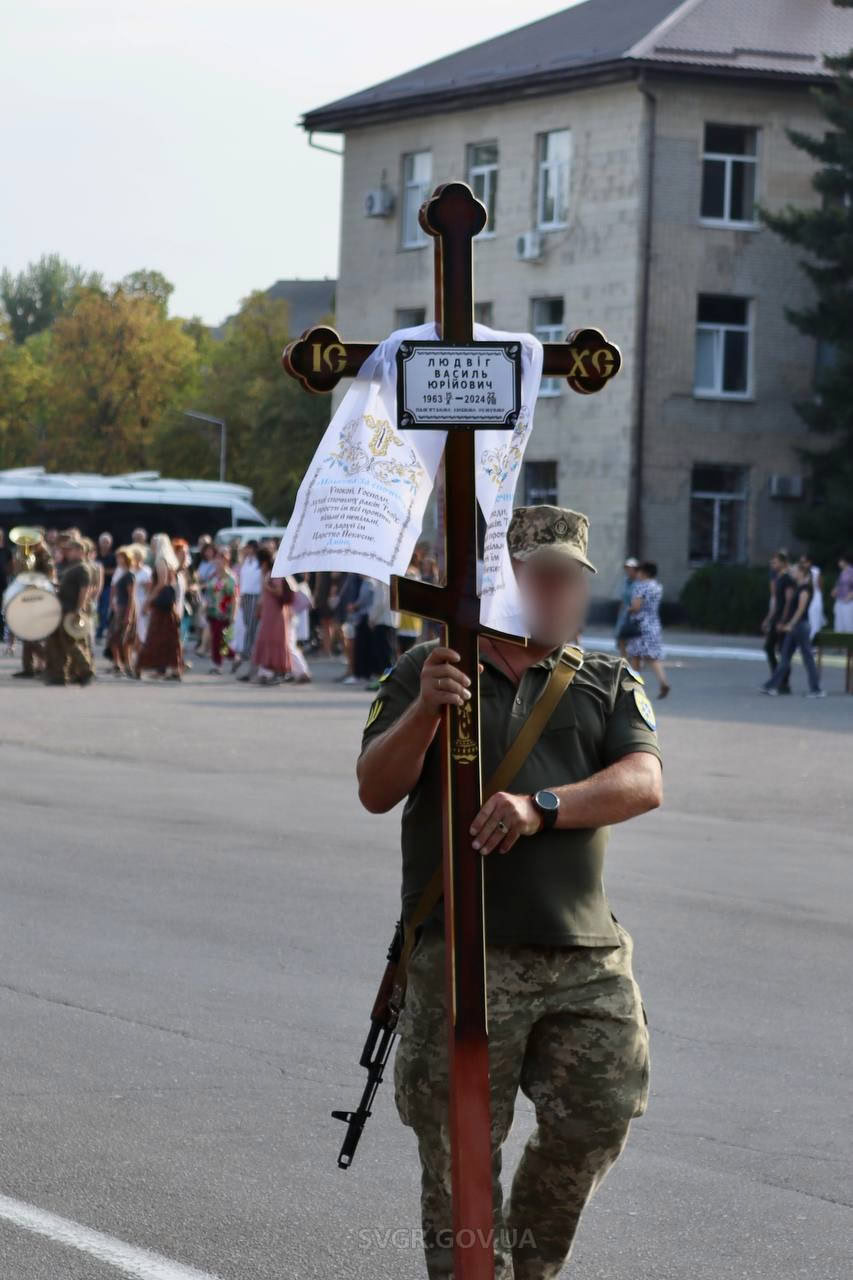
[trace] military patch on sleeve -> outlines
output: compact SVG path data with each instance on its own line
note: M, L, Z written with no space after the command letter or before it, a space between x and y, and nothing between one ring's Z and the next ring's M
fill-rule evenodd
M639 713L648 726L654 731L656 728L656 719L652 705L644 691L638 687L634 687L634 700Z
M364 728L366 729L371 726L374 721L378 718L384 704L382 698L376 698L371 705L367 719Z
M393 673L395 669L396 664L393 664L385 669L379 678L378 681L380 684L387 680Z

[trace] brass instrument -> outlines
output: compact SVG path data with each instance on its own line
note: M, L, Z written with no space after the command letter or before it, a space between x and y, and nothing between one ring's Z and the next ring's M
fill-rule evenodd
M44 532L41 528L25 526L16 526L9 532L9 540L21 549L23 553L26 571L32 572L35 564L34 548L44 541Z
M4 593L2 599L2 609L11 632L21 640L35 642L43 640L57 629L61 620L61 608L55 586L47 576L33 570L36 563L34 549L44 540L43 530L34 527L18 526L10 531L9 538L23 553L25 569L17 574Z

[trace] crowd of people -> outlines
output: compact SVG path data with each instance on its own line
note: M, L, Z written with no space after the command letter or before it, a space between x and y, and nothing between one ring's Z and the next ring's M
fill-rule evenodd
M219 546L205 534L192 549L185 540L137 528L127 544L115 546L111 533L102 533L96 544L77 529L43 531L40 542L27 548L29 558L11 552L0 530L0 589L18 573L31 568L54 582L63 618L79 618L78 635L62 625L43 641L22 643L19 679L43 678L50 684L89 683L96 673L96 658L100 653L107 662L105 672L118 678L178 680L200 660L208 660L208 674L261 684L308 683L312 678L307 656L314 652L341 660L340 682L375 687L381 675L409 645L438 632L419 618L392 611L388 586L374 579L346 573L324 572L279 578L271 576L278 545L274 539ZM437 563L424 548L417 548L408 574L430 581L438 581ZM13 653L15 640L3 621L6 653Z
M824 697L813 649L814 636L826 625L822 572L807 553L792 561L786 550L780 549L770 559L770 587L768 609L761 628L765 638L764 647L771 675L761 687L762 692L771 696L791 694L790 669L796 651L800 651L809 686L807 697ZM836 632L853 632L853 557L844 554L838 561L839 575L832 593L834 604L833 626Z
M316 654L341 661L340 683L376 689L380 676L414 643L439 636L438 624L392 609L389 586L375 579L345 572L321 572L279 578L271 576L278 545L274 539L219 545L207 534L192 549L186 540L136 528L127 544L115 547L111 533L102 533L96 544L77 530L46 530L27 556L9 546L0 529L0 593L16 574L31 567L54 582L63 616L78 617L77 634L61 626L43 641L22 643L19 679L42 677L50 684L87 683L95 676L98 651L115 677L179 680L196 664L207 660L208 673L263 685L312 681L307 657ZM822 573L807 554L794 561L781 549L771 558L769 607L761 627L771 676L761 689L772 696L790 693L790 665L799 648L808 677L810 697L823 697L811 642L825 623ZM650 667L657 678L659 698L671 692L665 669L660 609L663 591L654 562L627 558L615 636L620 653L637 668ZM853 556L841 556L833 594L835 631L853 632ZM439 566L427 543L415 549L408 576L438 584ZM7 654L14 652L14 638L3 621L3 636Z

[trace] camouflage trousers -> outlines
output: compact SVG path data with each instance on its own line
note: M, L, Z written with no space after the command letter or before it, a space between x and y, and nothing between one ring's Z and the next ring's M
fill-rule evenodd
M649 1090L649 1032L640 990L632 971L633 937L616 922L621 944L610 947L496 946L487 947L490 1085L493 1165L495 1280L552 1280L568 1259L583 1208L625 1147L631 1120L645 1113ZM395 1101L402 1121L416 1132L422 1171L421 1216L429 1280L449 1280L454 1276L444 979L444 938L424 933L413 952L394 1068ZM501 1185L501 1148L510 1130L518 1088L535 1107L536 1126L526 1144L504 1206Z

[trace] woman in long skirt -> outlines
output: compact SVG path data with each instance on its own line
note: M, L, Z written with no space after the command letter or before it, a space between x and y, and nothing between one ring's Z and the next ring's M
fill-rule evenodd
M136 612L135 581L131 566L130 547L120 547L116 553L116 568L113 575L111 590L111 603L108 621L107 646L112 656L113 672L116 676L132 676L132 653L136 632Z
M252 665L258 671L258 684L278 683L291 669L291 659L288 641L286 607L293 598L293 593L285 580L271 578L272 556L269 550L263 546L258 549L257 555L262 574L261 615L252 655Z
M142 669L152 669L170 679L180 680L183 665L177 606L177 578L178 562L168 534L157 534L152 539L152 549L155 556L153 578L145 607L149 622L147 636L138 657L136 673L140 677Z

